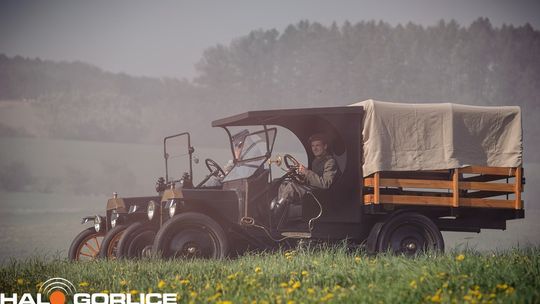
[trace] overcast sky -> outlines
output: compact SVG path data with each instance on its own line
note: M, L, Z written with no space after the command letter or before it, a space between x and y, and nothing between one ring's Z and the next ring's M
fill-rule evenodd
M385 0L371 1L277 0L259 1L255 0L213 1L198 0L152 1L119 0L115 1L37 0L33 1L19 0L10 1L0 0L0 52L9 56L20 55L45 59L88 62L106 70L140 76L191 78L196 75L194 65L201 57L203 50L218 43L227 44L233 39L244 35L255 29L276 29L281 33L287 25L306 19L328 25L335 21L341 25L346 19L353 23L363 20L381 20L394 24L412 22L424 25L434 25L441 19L455 19L462 25L468 25L479 17L488 17L495 26L506 24L522 25L528 22L536 29L540 29L540 0Z

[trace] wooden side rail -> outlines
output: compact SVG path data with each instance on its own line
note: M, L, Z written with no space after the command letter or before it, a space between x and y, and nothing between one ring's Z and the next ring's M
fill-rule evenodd
M425 205L442 206L465 207L506 208L523 209L521 194L523 190L522 179L522 168L470 166L451 170L447 170L448 174L448 180L435 180L418 178L419 174L413 172L401 173L402 178L387 178L383 176L397 176L388 172L377 172L363 179L363 186L365 188L364 205L383 203L390 204ZM413 188L425 191L425 195L410 195L411 191L404 191L403 188ZM495 199L490 197L505 195L514 193L514 199ZM427 190L448 190L448 194L438 196ZM385 190L389 187L397 190L398 194L393 193L389 194ZM478 177L488 175L487 182L477 181L483 179ZM508 178L513 178L513 183L508 183ZM491 181L506 181L495 183ZM464 178L464 174L469 175Z

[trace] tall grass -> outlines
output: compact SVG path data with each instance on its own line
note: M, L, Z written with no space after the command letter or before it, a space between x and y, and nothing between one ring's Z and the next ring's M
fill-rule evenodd
M383 254L371 257L362 251L350 251L344 246L326 248L299 248L295 250L270 253L253 253L234 259L218 261L214 260L204 261L200 260L180 261L150 259L135 261L99 261L84 263L75 263L60 259L48 262L38 258L23 260L13 260L0 267L0 292L37 292L40 283L52 277L63 277L74 283L78 292L124 292L136 295L151 292L176 292L179 302L206 303L317 303L321 302L348 303L506 303L510 302L527 303L540 303L540 248L515 249L503 252L483 253L472 251L452 252L444 254L426 254L411 258Z

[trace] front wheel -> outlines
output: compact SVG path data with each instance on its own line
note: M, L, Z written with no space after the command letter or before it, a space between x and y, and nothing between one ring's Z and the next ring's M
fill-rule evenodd
M229 242L222 227L213 219L203 214L192 212L187 212L175 216L164 224L158 232L155 238L152 248L153 252L165 258L182 258L187 259L192 258L221 259L227 256L229 246Z
M149 255L148 249L152 246L154 238L159 228L155 224L149 223L136 222L127 227L124 232L118 243L117 254L118 258L139 258Z
M104 235L103 233L96 232L94 228L92 227L84 230L75 237L70 246L68 253L68 258L73 261L86 261L93 260L99 257L99 254Z
M379 252L389 251L394 254L401 254L409 256L415 255L421 252L433 251L440 252L444 252L444 240L440 231L430 218L418 213L402 213L391 218L380 228L375 249Z
M105 234L99 254L100 258L116 259L117 255L118 244L121 237L126 227L125 225L118 225L110 230Z

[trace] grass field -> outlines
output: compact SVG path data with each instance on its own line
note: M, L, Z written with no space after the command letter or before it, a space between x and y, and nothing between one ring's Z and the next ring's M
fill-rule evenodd
M540 303L540 248L514 249L502 252L480 253L474 251L452 252L443 255L427 254L412 258L383 255L369 256L361 251L349 251L343 246L328 248L301 248L291 251L249 254L236 259L219 261L168 261L156 260L74 263L63 260L46 261L41 259L13 260L0 268L0 292L37 292L40 283L51 277L63 277L74 283L78 292L131 293L137 298L141 293L156 292L168 292L177 293L178 303L317 303L322 302L347 303Z

